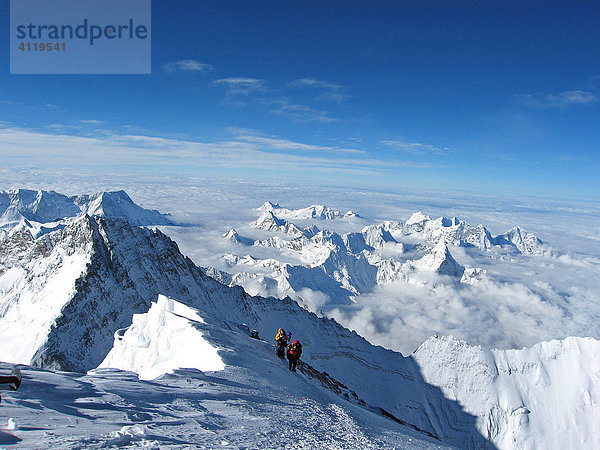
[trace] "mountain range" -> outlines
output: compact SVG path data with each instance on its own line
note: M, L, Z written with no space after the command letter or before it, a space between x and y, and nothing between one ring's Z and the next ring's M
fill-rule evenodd
M213 374L204 385L237 367L235 382L250 383L283 377L270 342L279 326L291 331L304 345L302 377L308 399L323 399L323 389L336 393L371 417L364 422L382 424L372 414L401 425L423 439L460 447L526 447L563 448L562 444L599 445L597 425L600 421L598 370L599 342L590 338L570 338L542 343L525 350L487 350L450 337L431 337L409 356L377 346L329 318L321 317L299 305L297 298L252 296L240 287L221 284L233 275L198 267L179 251L178 245L157 228L139 226L140 217L164 218L154 211L147 214L125 202L120 203L122 217L114 217L112 207L90 209L91 197L67 197L41 192L28 196L11 193L0 198L11 198L8 208L23 215L7 214L0 242L0 360L24 366L24 374L33 382L48 376L27 367L83 373L90 371L87 380L97 380L114 368L137 372L142 379L154 379L162 373L172 373L165 383L194 379L189 372L178 373L180 367ZM507 257L524 254L542 255L549 250L534 236L521 231L488 240L493 246L477 247L469 237L473 228L457 220L413 220L365 226L360 233L341 234L291 224L268 211L270 217L254 225L272 223L266 231L279 240L279 248L300 254L308 262L304 265L290 265L274 260L227 256L233 268L244 263L279 272L291 291L300 292L306 285L334 289L350 298L375 286L384 265L390 277L413 277L423 271L437 273L461 285L477 276L475 268L464 268L451 256L448 240L458 238L461 245ZM228 232L225 239L238 235L234 245L252 248L256 242L251 246L236 233ZM401 259L381 257L387 250L411 256ZM94 198L125 198L125 193L107 193ZM267 342L251 339L249 330L256 330ZM223 392L233 396L229 379ZM398 242L402 236L417 240ZM227 401L215 392L216 401ZM257 392L261 385L251 384Z

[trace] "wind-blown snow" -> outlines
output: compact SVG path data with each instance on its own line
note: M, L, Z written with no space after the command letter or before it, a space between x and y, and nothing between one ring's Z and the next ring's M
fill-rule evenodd
M224 365L215 348L203 338L203 333L194 325L204 323L203 319L191 308L179 302L160 295L147 313L134 315L132 323L126 330L120 330L115 333L115 341L112 349L98 368L115 368L138 373L141 379L150 380L179 368L191 368L203 371L215 371L224 369Z

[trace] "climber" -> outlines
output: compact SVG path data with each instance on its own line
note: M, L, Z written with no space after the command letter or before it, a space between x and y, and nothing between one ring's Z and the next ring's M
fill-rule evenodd
M12 372L9 376L0 376L0 384L8 384L10 390L16 390L20 387L21 383L21 379L22 377L20 369L14 368ZM1 395L0 397L0 403L1 401Z
M275 338L275 339L277 343L277 355L280 359L284 359L285 357L285 350L287 346L287 342L288 342L286 334L283 328L279 328L278 332Z
M292 344L288 346L287 351L287 356L289 363L289 370L295 372L297 364L301 356L302 350L302 346L298 340L294 340Z
M0 376L0 384L8 384L11 390L17 390L21 383L21 372L19 368L15 368L9 376Z

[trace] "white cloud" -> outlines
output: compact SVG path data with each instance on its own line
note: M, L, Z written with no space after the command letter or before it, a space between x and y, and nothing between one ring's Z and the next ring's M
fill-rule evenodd
M226 140L214 140L206 142L134 134L124 135L115 134L107 130L101 130L93 135L52 134L12 127L0 128L0 156L5 164L20 166L24 164L51 165L66 167L97 166L138 166L140 171L160 167L164 172L176 173L180 170L219 168L223 169L288 170L312 169L310 172L323 171L365 175L391 171L394 167L405 167L404 163L389 162L371 158L347 158L352 149L339 149L332 147L321 147L280 139L257 137L245 137ZM318 152L319 148L330 150L327 156ZM301 153L290 153L290 149L301 150Z
M379 142L380 143L398 150L414 154L444 154L450 152L450 149L445 147L438 147L426 144L418 143L414 143L397 140L384 140Z
M88 119L81 119L83 120L78 120L77 122L90 125L102 125L104 122L100 120Z
M245 96L258 92L262 92L266 90L265 87L266 83L265 80L253 78L241 77L235 77L231 78L226 78L214 80L213 84L226 87L226 94L228 97Z
M295 151L307 151L312 152L317 151L326 152L345 153L364 154L365 152L361 150L341 148L334 146L326 146L314 145L296 142L284 139L279 139L267 137L251 135L244 136L238 136L237 139L248 142L258 143L270 148Z
M338 103L342 102L351 96L343 92L344 87L340 85L324 81L311 78L301 78L290 82L286 85L293 88L306 88L321 91L316 97L317 100L332 101Z
M173 73L177 71L196 72L202 73L206 73L215 69L212 65L199 62L195 60L181 60L179 61L167 63L163 65L163 69L168 73Z
M520 102L531 108L547 109L556 108L561 109L575 106L579 106L592 104L598 101L598 99L592 92L577 90L568 91L557 94L537 94L535 95L525 94L514 97Z
M373 343L409 354L431 335L451 335L475 345L504 349L530 346L540 341L563 338L571 335L600 337L600 325L597 320L600 314L596 291L600 286L596 280L574 281L572 275L583 268L556 267L552 270L540 270L540 260L520 264L521 274L516 275L510 272L502 275L509 279L515 276L522 281L504 282L486 280L473 286L460 286L444 281L428 280L429 286L400 281L376 289L373 293L357 297L356 303L347 307L337 307L328 314L348 328L353 329ZM589 276L598 269L598 265L585 271Z
M341 120L330 116L328 111L324 110L318 110L305 105L289 103L286 101L280 101L279 106L271 111L273 114L282 114L301 122L311 122L326 123L339 122Z
M300 88L301 87L306 87L322 89L335 90L339 90L343 88L342 86L324 81L318 80L311 78L302 78L300 79L294 80L288 83L288 86Z

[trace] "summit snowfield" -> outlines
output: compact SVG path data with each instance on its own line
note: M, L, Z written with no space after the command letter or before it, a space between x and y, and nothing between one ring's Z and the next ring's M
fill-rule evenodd
M177 445L372 448L441 446L519 448L594 448L598 446L598 343L593 320L584 321L579 308L587 307L587 317L596 317L585 289L563 290L559 279L544 278L574 261L523 230L493 236L484 226L474 227L458 219L432 219L420 213L404 221L396 219L371 223L358 216L288 220L261 209L254 217L270 213L275 229L255 227L257 221L229 224L218 232L218 243L228 250L222 268L202 269L181 253L178 245L158 229L141 227L122 217L109 217L105 215L70 214L63 218L49 213L55 227L25 219L5 225L0 241L0 338L11 344L2 350L0 360L26 365L22 389L4 396L2 408L17 423L0 433L1 442L30 446ZM303 364L299 374L291 374L275 356L271 339L281 325L304 343ZM490 350L450 337L431 336L465 333L506 343L511 350ZM396 347L403 336L426 337L404 354L373 345L382 336L390 337L399 332L385 347ZM291 434L270 419L280 407L293 409L298 430ZM294 298L253 296L232 284L245 284L258 290L286 288ZM551 335L579 327L593 337L553 336L540 344L540 329ZM180 238L199 229L167 226L162 230ZM539 267L536 283L523 284L523 273L535 264ZM577 260L583 277L596 267L591 260ZM337 314L360 333L353 332L324 316ZM58 398L36 388L36 382L65 392ZM525 339L534 341L526 350L509 343ZM82 434L60 431L78 421ZM42 431L32 425L40 416L47 419ZM526 314L521 322L511 322L515 310ZM443 333L430 326L432 318L444 327ZM266 342L248 336L254 328ZM42 306L48 313L30 320ZM471 323L464 323L464 313L472 315ZM80 372L59 374L52 369Z

